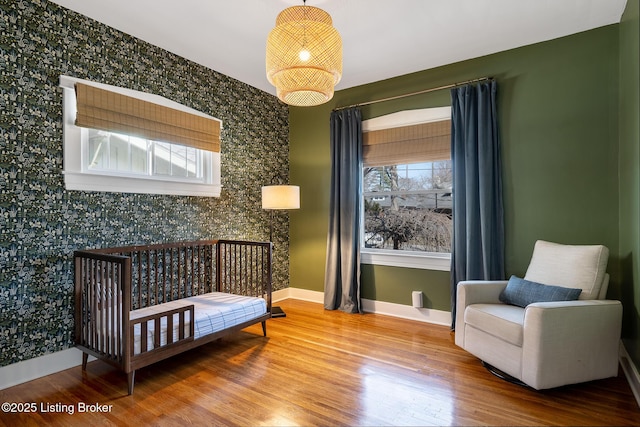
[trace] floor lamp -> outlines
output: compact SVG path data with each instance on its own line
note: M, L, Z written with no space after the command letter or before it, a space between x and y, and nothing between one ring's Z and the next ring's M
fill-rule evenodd
M273 210L279 210L296 209L300 208L300 191L299 186L287 185L270 185L262 187L262 208L266 210L270 210L270 231L269 238L270 242L273 242ZM286 317L286 313L279 307L272 307L272 317Z

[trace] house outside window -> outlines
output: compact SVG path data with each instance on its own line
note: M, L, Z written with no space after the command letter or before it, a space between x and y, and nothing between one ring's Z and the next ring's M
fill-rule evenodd
M400 112L363 122L363 176L361 248L361 259L363 263L441 270L449 270L452 239L452 175L452 163L450 157L450 107Z

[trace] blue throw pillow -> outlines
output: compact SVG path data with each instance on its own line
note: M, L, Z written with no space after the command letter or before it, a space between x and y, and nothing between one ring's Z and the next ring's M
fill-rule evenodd
M511 276L506 287L501 293L499 297L500 301L507 304L525 307L529 304L537 302L566 301L577 300L583 289L568 288L557 286L546 285L526 280L515 276Z

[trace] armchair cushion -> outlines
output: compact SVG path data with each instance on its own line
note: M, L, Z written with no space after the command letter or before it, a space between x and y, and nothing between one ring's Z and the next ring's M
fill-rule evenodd
M505 288L501 293L499 297L500 301L506 304L516 305L523 308L532 303L540 302L567 301L577 300L583 290L543 284L519 278L515 276L511 276Z
M521 347L523 344L523 327L525 312L522 308L513 305L499 304L473 304L466 309L464 319L466 324L499 338L511 344Z
M571 288L581 288L582 292L579 299L598 299L605 276L609 253L608 248L602 245L565 245L540 240L535 243L532 257L524 279L535 282Z

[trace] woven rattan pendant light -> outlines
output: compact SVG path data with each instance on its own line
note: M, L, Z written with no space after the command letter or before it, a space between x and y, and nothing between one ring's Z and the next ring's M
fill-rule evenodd
M278 98L287 104L297 106L311 106L325 103L333 97L334 87L340 80L342 73L342 43L340 35L332 25L331 16L324 10L306 5L306 0L302 6L289 7L278 15L275 27L268 36L266 52L266 70L268 81L276 87Z

